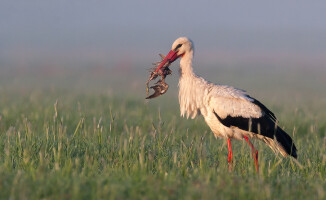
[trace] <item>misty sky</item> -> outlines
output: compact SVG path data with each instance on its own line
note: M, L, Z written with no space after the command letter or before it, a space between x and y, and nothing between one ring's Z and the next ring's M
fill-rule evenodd
M201 59L206 59L240 57L256 57L270 55L287 59L293 59L304 56L309 60L323 62L326 51L326 1L321 0L307 1L300 0L246 1L189 1L183 0L145 1L61 0L49 1L41 0L37 1L31 0L26 1L0 0L0 58L7 62L22 58L27 60L48 59L61 60L72 58L76 60L81 59L103 60L103 62L128 58L132 61L138 58L152 61L158 53L167 53L173 41L180 36L189 36L196 44L196 55Z

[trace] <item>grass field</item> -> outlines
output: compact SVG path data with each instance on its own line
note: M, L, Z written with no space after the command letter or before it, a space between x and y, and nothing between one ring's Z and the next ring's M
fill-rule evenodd
M233 172L228 172L226 140L215 139L201 116L192 121L179 117L177 95L176 76L167 81L170 85L170 89L166 95L151 101L144 101L145 91L143 82L147 79L147 73L125 82L116 80L111 71L96 74L85 72L80 74L75 71L50 75L7 72L0 74L0 199L7 199L326 199L326 80L326 71L285 71L275 72L263 70L252 70L246 73L223 69L213 71L217 76L206 74L212 81L233 85L247 90L273 110L284 128L293 138L298 149L298 163L275 154L261 142L253 141L259 152L260 173L256 174L250 147L243 141L233 141L234 163Z

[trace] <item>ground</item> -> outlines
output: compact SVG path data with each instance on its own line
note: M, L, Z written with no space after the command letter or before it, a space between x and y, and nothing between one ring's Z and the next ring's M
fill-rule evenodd
M75 69L70 73L64 73L54 76L45 74L35 78L34 74L20 74L8 72L9 76L1 74L0 101L0 199L7 199L309 199L326 199L326 136L326 105L325 72L308 73L304 70L274 72L263 70L253 70L246 73L222 69L214 76L206 74L211 81L229 84L248 90L250 94L260 100L272 110L280 120L281 125L293 138L298 149L298 161L276 155L260 141L252 141L259 151L260 172L256 173L250 147L243 141L233 141L234 168L232 172L228 171L226 139L215 139L201 116L194 120L181 118L178 109L176 76L167 79L170 88L166 95L150 101L144 99L146 74L123 84L107 79L111 71L95 74L91 70L78 74Z

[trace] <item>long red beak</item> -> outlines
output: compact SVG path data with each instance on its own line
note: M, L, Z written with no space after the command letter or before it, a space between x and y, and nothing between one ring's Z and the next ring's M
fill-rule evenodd
M165 58L157 68L155 71L155 73L159 71L160 67L161 68L168 62L169 64L175 61L179 56L177 55L178 51L175 51L171 50L167 55Z

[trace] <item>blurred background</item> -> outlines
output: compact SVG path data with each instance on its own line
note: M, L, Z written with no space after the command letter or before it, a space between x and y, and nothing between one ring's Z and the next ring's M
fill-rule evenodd
M258 0L246 1L194 1L178 0L152 1L148 0L136 1L94 1L78 0L66 1L62 0L50 1L35 0L23 1L1 0L0 8L0 89L28 93L38 90L56 90L88 92L96 91L110 95L119 95L132 94L142 98L146 95L145 84L151 63L159 60L159 53L165 54L169 51L174 40L182 35L193 39L195 46L195 55L194 68L197 73L214 82L231 85L248 90L252 94L266 99L285 100L301 99L306 96L321 98L325 98L326 74L326 2L321 0L310 1L298 0L281 1L283 0L265 1ZM172 66L173 76L166 81L170 84L170 95L177 96L177 71L178 62Z
M161 199L207 199L218 196L225 199L289 199L325 199L326 175L326 0L211 0L160 0L0 0L0 199ZM234 172L227 174L226 140L216 140L201 116L193 120L180 117L178 101L178 60L171 65L172 75L165 78L170 87L165 95L146 101L146 83L152 63L160 60L159 53L167 55L173 42L180 36L188 36L195 44L194 72L212 82L230 85L245 90L273 111L279 120L279 124L293 139L298 149L299 161L304 168L287 159L276 156L261 142L253 141L259 151L261 171L257 177L254 171L252 156L245 141L231 143L235 153Z

